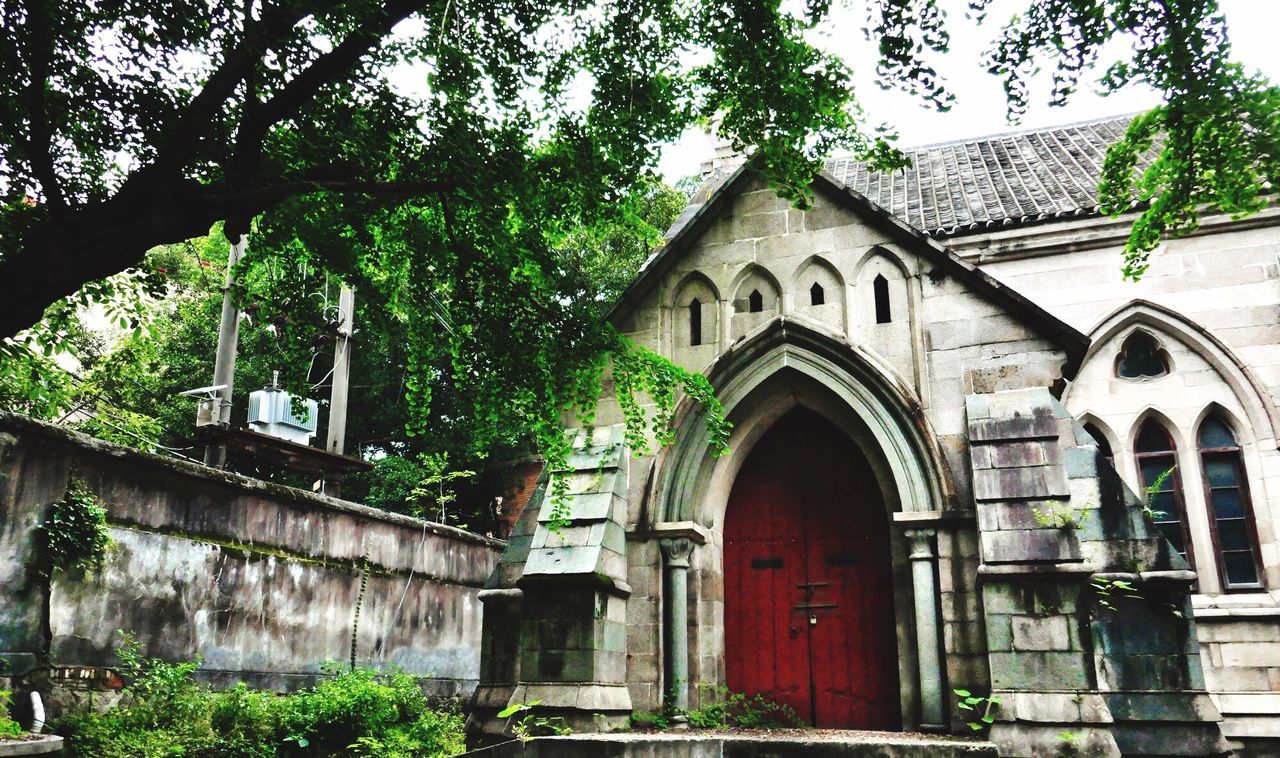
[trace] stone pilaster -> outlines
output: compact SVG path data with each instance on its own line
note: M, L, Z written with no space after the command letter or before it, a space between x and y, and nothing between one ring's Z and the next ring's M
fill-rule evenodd
M660 542L667 573L668 597L667 619L668 645L670 660L671 683L670 688L674 696L674 707L682 721L689 704L689 653L688 630L688 575L690 560L695 544L689 537L664 538Z
M920 726L922 730L941 731L946 729L939 645L935 556L932 541L936 534L935 529L910 529L903 532L909 541L912 572L917 657L921 705Z

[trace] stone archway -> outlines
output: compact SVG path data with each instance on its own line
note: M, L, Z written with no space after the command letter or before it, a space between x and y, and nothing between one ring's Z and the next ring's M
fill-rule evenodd
M710 456L697 412L685 411L674 446L663 457L656 480L654 531L673 531L678 523L699 531L706 547L678 559L687 567L688 597L670 580L672 604L666 618L668 673L678 703L688 698L687 681L724 683L723 535L725 514L733 484L755 444L780 417L799 405L821 414L864 451L889 512L925 513L947 509L954 501L953 487L933 434L911 390L895 381L891 372L854 347L815 328L779 318L752 335L750 339L721 356L709 374L734 426L729 456ZM943 721L942 677L931 532L904 530L895 525L890 531L900 690L901 723L909 727L937 725ZM686 623L685 612L691 612L696 623ZM680 568L680 582L685 582L686 568Z

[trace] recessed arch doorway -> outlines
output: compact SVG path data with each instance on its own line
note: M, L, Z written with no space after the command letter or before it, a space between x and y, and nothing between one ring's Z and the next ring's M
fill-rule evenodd
M725 642L725 681L731 691L760 694L793 708L802 719L818 727L895 730L902 727L889 526L884 500L869 460L846 434L813 410L797 405L772 425L751 450L732 487L724 522Z

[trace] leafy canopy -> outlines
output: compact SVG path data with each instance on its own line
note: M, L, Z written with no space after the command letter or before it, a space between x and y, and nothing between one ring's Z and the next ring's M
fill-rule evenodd
M553 460L566 453L560 422L570 412L589 420L608 365L632 444L667 436L678 392L709 406L710 435L721 444L728 432L706 381L630 344L602 320L601 296L567 248L582 230L636 226L635 200L649 180L657 146L714 117L737 147L751 147L774 188L803 207L822 157L843 149L888 170L903 164L887 135L864 128L847 65L809 42L809 32L827 17L830 1L732 0L251 0L242 4L187 0L126 0L114 3L5 2L0 27L0 300L0 335L24 334L4 343L0 382L37 407L60 389L44 385L31 355L59 349L74 333L69 315L130 288L161 295L140 265L147 249L203 235L219 220L232 240L253 229L247 266L285 265L330 271L355 286L363 303L404 337L408 432L433 433L432 394L445 383L456 387L457 412L475 420L477 450L491 445L500 419L528 427ZM1276 88L1230 63L1225 23L1214 0L1029 0L999 36L986 64L1005 80L1012 117L1024 111L1037 66L1054 69L1053 101L1065 102L1110 39L1127 35L1136 47L1108 68L1102 85L1111 92L1138 81L1161 91L1165 104L1140 118L1109 155L1102 187L1104 209L1116 213L1144 203L1126 250L1128 274L1138 276L1162 235L1191 231L1202 208L1240 214L1258 210L1277 173ZM946 108L951 96L928 57L948 46L947 19L935 0L872 0L869 29L881 50L880 78ZM979 15L989 0L972 0Z

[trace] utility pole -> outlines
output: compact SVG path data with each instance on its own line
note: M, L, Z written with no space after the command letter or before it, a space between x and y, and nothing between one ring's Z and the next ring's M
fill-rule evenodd
M349 388L349 376L353 326L355 311L354 290L346 285L342 285L339 296L338 333L335 347L327 437L327 449L331 452L342 455L345 448L345 433ZM326 476L322 483L322 491L335 497L340 496L341 478L340 474Z
M231 419L234 373L238 344L239 310L235 306L232 289L234 284L234 268L245 252L248 236L243 234L230 247L223 291L223 300L216 352L213 385L220 386L216 395L209 403L207 413L198 413L197 426L214 425L224 429L230 427ZM227 450L225 442L220 441L206 446L204 460L206 465L217 468L225 467Z

